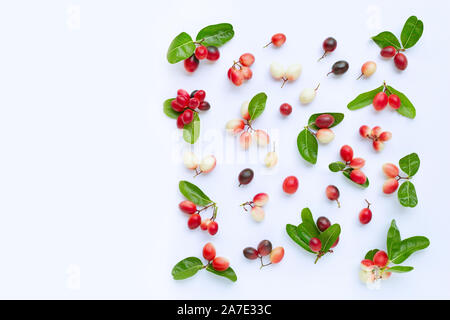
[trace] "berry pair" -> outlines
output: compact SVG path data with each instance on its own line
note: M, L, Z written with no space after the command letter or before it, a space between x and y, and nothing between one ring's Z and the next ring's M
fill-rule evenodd
M204 100L206 95L205 90L194 90L190 95L185 89L179 89L177 92L177 97L171 101L171 106L174 111L180 113L178 117L176 122L179 129L181 129L193 121L195 113L198 112L197 110L205 111L210 109L210 104Z
M238 62L235 61L232 66L228 71L228 77L234 85L239 86L245 81L251 79L253 74L250 67L255 61L255 57L250 53L246 53L241 55Z
M279 263L283 259L284 255L284 247L277 247L272 250L272 243L268 240L263 240L258 244L257 249L250 247L246 247L243 251L244 257L250 260L254 260L259 258L261 263L260 269L266 266L273 264ZM263 261L263 257L269 255L270 263L264 264Z
M203 248L202 252L203 256L208 262L212 267L215 270L220 272L228 269L230 265L229 260L223 257L216 257L216 250L213 244L211 243L207 243Z
M385 163L382 167L382 169L384 173L388 179L384 182L383 187L382 189L385 194L390 194L395 192L399 186L399 180L400 178L399 173L399 169L395 164L389 163Z
M328 229L331 225L331 223L329 219L323 216L322 216L317 219L316 224L316 225L320 232L323 232ZM312 237L309 242L309 246L312 251L318 253L320 253L322 249L322 243L320 239L316 237ZM336 247L339 241L339 236L331 247L332 248Z
M187 169L194 170L196 171L196 176L202 173L208 173L212 171L215 167L216 165L216 159L214 155L210 155L206 156L199 162L198 157L193 153L194 152L188 151L184 153L183 158L183 162Z
M332 167L333 164L330 165L330 170L335 171L333 172L341 171L347 175L349 179L358 184L363 186L367 182L367 178L365 174L360 170L365 164L365 160L359 157L355 158L354 157L353 149L348 145L343 145L340 150L340 155L344 163L341 162L333 163L338 165L338 170L334 170Z
M360 127L359 132L362 137L365 138L373 140L373 144L372 142L373 148L377 151L382 151L384 148L384 143L392 138L392 133L388 131L382 131L381 127L377 126L373 127L372 129L366 125L364 125Z
M405 55L395 48L396 47L390 46L388 46L381 49L380 54L382 57L390 59L390 58L394 57L394 63L396 67L400 70L404 70L406 69L408 65L408 61Z
M206 59L210 61L215 61L219 59L220 55L220 53L217 47L213 46L208 46L206 47L200 44L196 48L194 54L188 58L184 60L184 67L187 72L192 73L198 68L200 60L202 60Z
M401 104L401 101L398 95L389 92L387 88L385 88L384 91L377 93L374 97L372 103L376 111L380 111L382 110L389 104L390 107L396 110L400 108Z
M327 144L334 140L335 135L333 131L329 128L334 124L335 120L335 118L330 114L320 114L315 120L313 124L319 128L315 133L315 135L318 141L323 144Z
M286 82L289 81L294 81L298 79L301 73L302 69L302 65L300 64L294 64L290 65L287 69L282 65L280 63L274 62L270 65L270 72L273 78L277 80L283 80L282 86L280 87L283 87Z
M252 217L255 221L260 222L264 219L265 215L265 211L261 208L268 202L269 198L268 194L266 193L257 193L253 198L253 200L245 202L246 203L241 204L241 205L245 211L248 211L246 207L246 206L250 206L251 210L250 211Z
M217 211L216 207L214 203L206 206L201 209L197 209L196 204L188 200L186 200L179 203L179 207L181 211L190 215L187 223L189 229L193 230L199 227L203 230L207 230L210 235L215 235L218 231L218 224L215 220ZM214 207L214 212L212 218L202 220L200 213L210 207Z

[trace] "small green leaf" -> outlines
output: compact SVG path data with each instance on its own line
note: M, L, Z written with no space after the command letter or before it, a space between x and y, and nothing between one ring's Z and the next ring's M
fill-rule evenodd
M401 205L405 207L414 207L418 204L418 200L414 185L409 181L405 181L400 187L398 191L398 198Z
M199 258L193 257L189 257L184 259L179 262L173 267L172 272L173 279L178 280L182 280L191 277L197 273L197 272L203 268L202 262Z
M323 232L320 234L319 238L322 244L322 248L321 251L323 252L327 252L336 241L340 234L341 230L340 225L338 224L334 224L328 228Z
M416 153L412 153L404 157L399 160L399 165L403 172L404 172L410 177L414 176L417 172L420 166L420 160L417 154Z
M176 99L171 98L164 101L163 106L163 110L165 114L169 117L173 119L177 119L181 112L176 112L171 106L171 102Z
M400 108L396 110L398 113L408 118L413 119L415 118L416 114L416 110L412 103L411 102L402 92L398 91L392 87L391 86L387 86L387 88L390 92L395 94L400 98L401 102Z
M370 179L366 178L366 182L363 184L359 184L355 182L352 180L351 180L350 175L351 170L349 171L342 171L343 175L355 184L364 188L367 188L369 185L369 180Z
M375 36L372 37L372 39L380 48L384 48L388 46L392 46L397 49L397 50L402 48L399 41L395 35L391 32L387 31L384 31Z
M190 35L184 32L183 32L176 36L172 41L167 52L167 59L169 63L173 64L179 62L188 58L194 53L196 47Z
M404 50L412 47L415 45L422 35L424 26L423 27L423 22L420 20L415 16L410 16L407 20L402 30L401 35L401 39Z
M320 231L316 225L311 212L309 208L304 208L301 213L302 224L303 224L308 232L311 236L312 237L318 237L320 233Z
M376 253L377 251L378 253L379 249L373 249L369 251L368 251L365 256L365 259L373 260L374 256Z
M197 141L200 135L200 119L197 112L194 112L194 116L192 122L184 126L183 131L183 136L184 140L188 143L193 144Z
M363 93L359 95L346 106L350 110L356 110L367 106L371 104L372 104L374 98L376 94L382 91L383 91L384 86L381 86L377 88L368 92Z
M331 163L330 162L329 167L330 171L334 172L338 172L344 170L346 166L346 164L340 161L335 162Z
M200 188L199 188L195 185L187 181L180 181L179 184L179 189L180 191L187 199L200 206L205 206L213 202L212 201Z
M257 94L253 97L249 103L248 110L250 117L251 120L254 120L260 116L263 112L265 108L267 99L267 95L263 92Z
M427 248L431 242L425 237L421 236L416 236L412 237L403 240L400 245L400 249L397 251L393 257L390 257L390 260L395 264L399 264L405 261L411 254L415 252Z
M323 114L327 114L333 116L335 121L334 122L330 127L331 128L336 126L343 121L344 117L344 114L342 113L337 113L326 112L322 113L318 113L311 115L308 121L308 125L312 128L316 130L321 129L315 125L315 122L316 118Z
M211 25L204 28L200 30L196 37L196 41L201 41L201 44L205 46L213 46L220 47L234 37L234 33L233 26L228 23L221 23L219 24Z
M237 280L237 276L233 269L230 267L224 271L218 271L213 268L209 263L208 266L207 265L206 270L212 273L226 278L234 282L238 281Z
M298 149L300 154L303 158L304 159L314 165L317 161L318 148L318 144L316 138L308 129L303 129L299 134L297 138L297 143Z
M392 266L394 267L390 267L387 271L397 273L404 273L412 271L414 268L410 266Z
M395 255L400 248L401 241L400 232L396 224L395 219L393 219L391 223L391 225L388 231L387 238L387 251L388 257L391 257Z
M314 253L310 248L309 245L309 243L306 243L299 235L297 231L297 226L291 224L287 224L286 227L286 231L290 238L304 249L309 252Z

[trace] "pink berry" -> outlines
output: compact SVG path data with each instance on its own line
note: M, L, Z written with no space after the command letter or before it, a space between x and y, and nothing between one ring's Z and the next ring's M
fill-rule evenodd
M399 97L395 94L391 94L388 98L388 103L391 108L395 109L399 109L401 105L401 101Z
M202 45L199 45L195 50L195 55L197 59L202 60L206 58L208 54L208 51L206 47Z
M252 136L249 132L245 131L240 135L240 137L239 141L242 149L246 150L251 146L252 140Z
M397 53L397 54L394 58L394 62L396 66L399 70L404 70L407 68L408 62L407 58L406 57L403 53Z
M386 252L381 250L376 252L373 258L373 261L376 266L382 267L386 266L386 265L388 261L388 256Z
M228 269L229 267L229 263L228 259L221 257L216 257L212 262L212 267L217 271L224 271Z
M198 214L193 214L189 217L188 221L188 225L189 229L195 229L200 226L201 222L201 216Z
M382 132L379 137L379 140L383 142L390 140L392 137L392 133L388 131L384 131L386 132Z
M268 134L265 131L258 129L254 132L256 140L258 146L261 147L266 147L269 143L270 142L270 138Z
M285 193L289 194L293 194L297 191L299 184L299 183L298 179L294 176L289 176L287 177L286 177L283 183L283 186L282 186Z
M396 54L396 50L395 47L391 46L386 46L388 47L383 48L380 53L381 56L387 58L392 58Z
M319 252L320 251L322 247L322 243L321 243L320 239L314 237L310 239L309 244L310 249L315 252Z
M360 135L364 138L366 138L370 135L370 131L371 131L369 127L366 125L364 125L360 127L359 131Z
M326 195L329 200L336 201L338 205L339 208L340 206L340 204L338 200L340 193L337 187L333 185L328 185L326 189Z
M324 129L320 129L316 132L316 136L318 141L323 144L327 144L334 140L335 135L333 131L331 129L325 128Z
M283 103L280 107L280 113L285 116L286 116L290 115L292 111L292 107L291 105L287 103Z
M365 184L367 180L366 176L365 175L362 171L358 169L355 169L351 171L350 175L350 179L354 182L358 184Z
M208 217L207 219L202 220L201 224L200 225L201 230L205 230L204 231L208 229L208 226L211 221Z
M254 63L255 59L254 55L250 53L245 53L240 56L239 61L240 62L242 66L248 67L252 65Z
M227 122L226 127L227 131L228 131L233 134L235 134L239 133L243 130L245 126L245 122L241 119L235 119Z
M197 211L197 207L196 207L195 203L194 203L190 201L186 200L181 202L180 201L179 207L181 211L188 214L192 214L196 212Z
M350 146L346 145L345 145L341 147L340 151L340 155L343 161L348 162L350 162L353 158L353 150Z
M270 259L271 263L275 264L280 262L283 259L284 255L284 248L282 247L275 247L270 254Z
M380 92L376 94L373 100L373 105L375 110L379 111L384 109L387 105L388 101L388 97L386 93L384 92Z
M195 71L198 67L199 63L199 60L194 56L196 55L192 55L192 56L184 60L184 67L186 71L191 73Z
M248 80L252 78L252 72L250 68L246 67L242 67L241 70L240 70L244 79L244 80Z
M398 180L394 178L390 178L384 182L383 187L382 189L385 194L390 194L394 193L397 189L399 185L399 184Z
M384 143L381 141L373 141L373 147L377 152L378 150L378 152L383 150L384 148Z
M213 46L208 46L207 49L208 53L207 54L207 59L211 61L215 61L219 59L220 55L220 53L217 47Z
M330 128L333 124L335 121L334 117L332 115L328 114L322 114L317 117L315 121L315 125L319 128L323 129L324 128Z
M193 120L194 114L192 110L191 109L187 109L182 113L181 118L184 124L186 125L192 122Z
M398 176L399 174L399 169L395 164L389 163L385 163L382 167L382 169L386 176L390 178L394 178Z
M377 68L376 63L372 61L367 61L369 62L364 63L361 68L361 76L369 77L374 74Z
M210 261L214 259L216 255L216 250L213 244L209 242L210 243L205 244L202 251L203 257L208 261Z
M365 208L361 210L359 214L359 220L361 224L367 224L371 221L372 217L372 213L370 209L369 208Z
M378 138L382 132L382 128L378 126L376 126L372 128L371 132L371 136L374 138Z
M282 33L276 33L278 34L274 34L271 39L271 42L274 46L279 47L284 44L286 40L286 36Z
M322 216L317 219L316 224L318 228L321 232L323 232L331 226L331 223L329 219L323 216Z
M218 223L214 221L212 221L208 224L207 229L210 235L215 235L218 231Z
M354 169L361 169L365 164L365 160L362 158L355 158L351 160L349 166Z
M268 202L269 198L269 197L267 193L259 193L255 195L253 199L253 204L256 206L262 207L263 206Z

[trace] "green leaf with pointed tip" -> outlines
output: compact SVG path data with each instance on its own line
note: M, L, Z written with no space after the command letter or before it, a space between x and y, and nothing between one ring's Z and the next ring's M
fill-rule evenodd
M391 272L400 273L404 273L412 271L414 268L410 266L392 266L394 267L390 267L387 271Z
M415 16L411 16L406 21L401 33L401 41L404 49L407 49L413 47L418 41L422 35L424 26L423 27L423 22L420 20Z
M364 188L367 188L369 185L369 180L370 179L366 178L366 182L363 184L359 184L355 182L352 180L351 180L350 175L351 170L349 171L342 171L343 175L355 184Z
M426 237L420 236L415 236L402 240L400 245L400 249L395 253L393 257L390 257L390 260L395 264L399 264L403 262L412 254L417 251L425 249L429 246L430 242Z
M404 172L410 177L414 176L417 172L420 166L420 160L419 156L415 153L412 153L404 157L399 160L399 165L403 172Z
M218 271L213 268L212 265L209 264L206 268L206 270L212 273L226 278L234 282L238 281L237 280L237 276L234 270L230 267L224 271Z
M184 140L188 143L193 144L197 141L200 135L200 120L199 116L197 112L194 112L194 116L192 122L184 126L183 131L183 136Z
M250 117L251 120L254 120L260 116L263 112L265 108L267 99L267 95L263 92L257 94L253 97L249 103L248 110Z
M201 41L201 44L205 46L214 46L219 47L221 46L233 38L234 34L233 26L228 23L221 23L219 24L211 25L204 28L200 30L196 37L196 41Z
M383 91L384 86L381 86L373 90L363 93L359 95L346 106L350 110L355 110L360 109L369 105L372 104L374 98L376 94L382 91Z
M179 189L180 191L187 199L200 206L205 206L211 203L212 203L212 201L200 188L193 184L187 181L180 181L179 184Z
M306 227L305 228L311 236L312 237L318 237L320 233L320 231L316 225L311 212L309 208L304 208L301 213L302 224Z
M391 225L388 231L387 238L387 251L388 257L391 257L395 255L400 248L401 239L400 234L400 232L396 224L396 222L394 218L391 223Z
M405 181L407 182L402 183L398 191L398 198L401 205L405 207L414 207L418 204L418 200L415 188L413 183L409 181Z
M167 59L169 63L173 64L184 60L190 57L194 52L196 47L190 35L184 32L183 32L176 36L172 41L167 52Z
M390 86L387 86L387 89L392 93L397 95L400 99L401 103L400 108L396 110L398 113L408 118L413 119L415 118L416 114L416 110L415 108L409 99L401 92L397 90Z
M177 119L181 112L177 112L171 107L171 103L174 99L175 98L171 98L164 101L163 106L163 110L165 114L169 117L173 119Z
M322 244L322 248L321 251L323 252L327 252L336 241L340 234L341 230L340 225L338 224L334 224L328 228L323 232L320 234L319 238Z
M337 113L326 112L322 113L318 113L311 115L308 121L308 125L312 128L316 130L317 130L321 129L315 125L315 120L321 115L325 114L333 116L334 120L334 123L329 127L331 128L336 126L342 122L344 118L344 114L342 113Z
M376 253L377 251L378 253L379 249L373 249L369 251L368 251L365 256L365 259L373 260L374 256Z
M299 134L297 138L297 145L299 152L303 159L304 159L314 165L317 161L318 147L318 143L315 136L307 129L303 129Z
M310 248L308 243L307 243L299 236L297 228L299 228L296 226L291 224L287 224L286 227L286 231L290 238L304 249L309 252L314 253Z
M395 35L391 32L387 31L384 31L375 36L372 37L372 39L380 48L384 48L388 46L392 46L397 49L397 50L402 48L399 41Z
M173 277L173 279L178 280L182 280L191 277L197 273L197 272L203 268L202 262L199 258L193 257L189 257L182 260L176 264L173 268L171 273Z
M329 167L330 171L334 172L338 172L344 170L346 166L346 164L340 161L335 162L331 163L330 162Z

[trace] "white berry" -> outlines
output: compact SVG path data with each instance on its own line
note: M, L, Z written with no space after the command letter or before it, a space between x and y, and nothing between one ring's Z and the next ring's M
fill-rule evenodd
M287 80L292 81L294 81L298 79L301 73L302 69L302 68L301 64L294 64L290 66L289 66L287 70L285 75L286 75Z
M183 155L183 162L187 169L195 170L198 167L199 161L197 157L194 153L190 151L186 151Z
M278 158L277 154L273 151L269 152L268 152L265 158L264 162L266 167L270 168L274 167L277 163L278 162Z
M282 79L285 75L286 71L284 67L280 64L276 62L273 62L270 67L270 72L273 78L278 80Z
M316 90L311 88L307 88L303 90L300 95L300 102L303 104L307 104L313 101L316 95Z
M215 168L216 164L216 159L213 155L209 155L205 157L204 157L201 162L200 165L200 169L202 173L208 173L212 171Z
M249 101L244 101L246 102L242 103L241 108L241 114L242 118L246 120L250 120L250 116L248 111Z
M251 209L251 215L254 220L258 222L262 222L260 221L264 220L265 214L264 210L260 207L256 206Z

